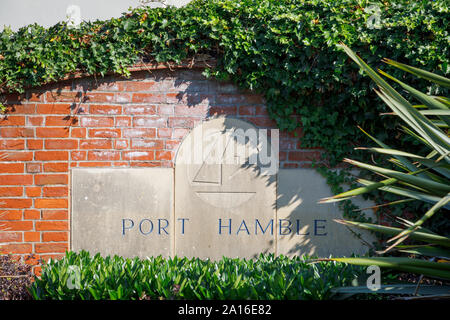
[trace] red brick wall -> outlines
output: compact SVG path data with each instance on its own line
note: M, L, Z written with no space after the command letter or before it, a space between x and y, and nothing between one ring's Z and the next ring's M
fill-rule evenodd
M275 128L275 123L269 119L262 96L249 92L240 91L233 85L204 79L200 70L179 69L172 71L167 68L133 72L131 79L110 76L102 79L84 78L63 81L53 85L31 90L20 96L12 95L7 97L7 113L0 121L0 252L13 254L35 266L35 271L39 272L39 259L45 260L51 257L60 257L69 247L69 170L73 167L172 167L174 155L183 137L200 121L214 115L228 115L246 120L261 128ZM280 132L280 166L286 168L310 166L312 159L318 159L320 150L301 149L300 140L293 135ZM35 254L29 259L28 254Z

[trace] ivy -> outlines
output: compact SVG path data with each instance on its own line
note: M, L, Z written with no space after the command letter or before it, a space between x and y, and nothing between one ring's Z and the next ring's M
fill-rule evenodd
M357 129L357 125L384 141L397 135L395 117L380 117L379 113L386 111L385 106L372 91L373 83L361 74L358 68L336 45L343 41L373 67L382 67L381 59L386 57L448 76L450 69L448 62L450 38L448 33L449 17L449 3L445 0L401 0L383 1L347 0L195 0L184 7L147 8L143 7L132 9L120 17L104 21L84 22L77 28L70 28L63 22L47 29L35 24L24 27L16 32L6 29L0 32L0 93L23 92L28 88L59 80L68 75L77 72L102 76L111 72L129 76L128 67L140 62L176 62L210 56L218 61L214 68L205 70L205 75L233 82L239 86L265 94L269 114L281 130L295 130L298 126L303 128L302 147L321 147L327 150L326 157L332 167L344 157L356 156L353 147L363 145L367 142ZM444 94L420 79L408 78L407 82L414 87L429 93ZM379 22L374 28L370 22L374 17L374 11L367 8L375 5L379 10ZM404 79L405 74L394 68L388 70L393 77ZM394 143L403 143L399 138Z

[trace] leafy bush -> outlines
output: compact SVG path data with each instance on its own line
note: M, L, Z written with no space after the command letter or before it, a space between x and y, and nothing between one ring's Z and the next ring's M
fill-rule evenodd
M124 258L116 256L103 257L99 255L90 256L88 252L83 251L79 253L68 252L64 258L58 261L51 260L43 267L41 277L36 279L30 290L35 299L238 299L328 299L331 295L331 288L348 284L361 274L361 268L334 262L322 262L308 265L306 258L288 258L283 256L263 255L253 260L223 258L216 262L198 259L153 257L145 260Z
M79 28L69 28L64 22L47 29L34 24L13 32L6 29L0 33L0 92L23 92L25 87L33 87L57 80L77 71L101 75L111 72L128 75L127 67L141 61L173 62L194 58L198 61L208 55L217 59L217 66L205 73L220 79L231 80L243 87L264 93L270 114L281 129L292 130L301 126L303 130L302 145L306 147L324 147L331 161L338 161L352 152L351 146L360 136L355 124L361 125L380 139L390 137L394 121L380 121L375 115L384 108L371 89L370 82L359 74L357 68L336 46L341 40L352 47L364 59L376 67L382 57L390 57L417 67L426 66L430 70L446 74L450 71L448 60L450 46L448 41L449 3L445 0L426 1L402 0L375 2L380 10L368 10L374 3L363 0L196 0L181 8L136 8L120 17L105 21L83 22ZM428 84L412 82L419 90L427 88ZM379 16L379 26L371 24L375 14ZM432 93L439 94L439 89L431 86ZM401 75L395 70L393 76Z
M31 297L27 289L30 287L33 277L31 266L19 262L9 255L0 255L0 300L29 300Z
M375 153L392 156L390 160L397 168L393 170L348 159L346 161L361 168L369 170L384 178L379 181L358 180L363 186L322 200L321 202L336 202L376 190L393 193L402 197L401 202L422 201L434 205L421 216L415 223L402 218L398 220L405 228L395 228L378 225L348 221L338 221L345 224L394 236L386 242L393 242L387 249L379 253L383 254L395 248L401 252L431 257L432 261L399 257L349 258L335 259L333 260L361 265L375 265L450 280L450 238L434 233L422 226L429 220L439 214L447 213L450 208L450 139L448 135L450 124L450 97L427 95L382 71L376 72L349 48L342 45L347 54L370 76L378 86L377 93L389 107L395 115L402 119L405 124L401 127L427 151L423 154L393 149L388 145L370 136L379 147L373 148L363 148ZM386 63L442 86L450 88L450 79L385 58ZM379 74L396 82L422 105L415 105L406 99L386 82ZM428 244L426 245L398 245L408 238ZM400 201L396 201L384 205L395 205Z

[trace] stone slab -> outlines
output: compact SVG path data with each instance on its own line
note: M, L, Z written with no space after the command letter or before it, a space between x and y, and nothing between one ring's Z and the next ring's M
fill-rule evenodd
M365 254L369 248L367 243L371 244L375 240L374 236L359 229L352 229L361 236L363 240L358 239L346 226L337 223L332 219L342 219L342 214L339 209L337 203L325 204L318 204L319 199L333 195L324 178L313 169L280 169L278 175L277 212L280 232L277 241L277 253L290 256L307 254L321 257L338 256L348 256L352 254Z
M229 154L229 144L223 142L221 147L214 147L223 137L226 142L226 130L233 129L255 129L252 125L241 120L228 118L220 118L205 122L201 125L196 127L182 143L177 154L175 166L175 255L180 256L219 259L223 256L231 257L252 258L262 253L274 253L276 237L275 231L276 175L262 175L257 164L251 165L235 164L229 163L223 159L219 161L213 161L208 157L215 157L219 154ZM193 161L192 148L199 140L192 143L191 138L202 135L209 135L203 142L202 149L206 152L201 156L202 161ZM255 148L249 141L243 143L247 155L251 155Z
M127 257L144 257L161 255L167 257L171 255L173 246L173 168L135 168L131 169L119 168L112 169L94 168L73 168L71 178L71 249L77 251L84 249L93 254L99 252L103 255L111 255L115 254Z

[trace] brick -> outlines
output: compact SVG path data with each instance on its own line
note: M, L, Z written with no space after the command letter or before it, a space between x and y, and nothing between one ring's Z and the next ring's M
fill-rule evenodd
M121 83L121 87L123 87L125 91L131 92L135 92L150 91L155 90L155 82L153 81L127 81Z
M24 241L27 242L39 242L41 237L40 234L40 232L24 232Z
M0 160L5 161L31 161L33 158L33 152L29 152L11 151L6 151L8 152L1 153L1 155Z
M68 170L68 163L66 162L57 162L53 163L51 162L49 163L44 163L44 172L67 172Z
M61 252L62 253L68 250L68 244L66 243L57 243L53 244L41 243L37 243L35 246L35 252L38 253L53 253L53 252L57 253Z
M98 114L113 115L117 115L122 113L122 108L119 104L119 106L111 105L90 105L89 110L91 115L92 114Z
M131 124L131 117L120 116L116 116L118 117L115 117L115 126L118 127L129 127Z
M23 195L23 188L21 187L0 187L0 195L4 197L8 197L21 196Z
M32 175L0 175L0 185L28 185L32 184L33 179Z
M27 119L27 125L32 126L42 126L44 124L44 120L45 118L41 116L28 116Z
M6 108L7 113L14 113L15 115L24 114L31 114L35 113L35 103L26 103L24 104L12 104L6 105L7 110Z
M4 94L2 98L4 99L3 103L9 104L14 103L22 103L22 101L26 99L26 96L23 94L13 93L9 93L11 94Z
M156 162L146 161L144 162L130 162L130 166L133 167L161 167L161 162Z
M166 98L164 94L156 93L134 93L132 96L132 102L135 103L164 103L166 102Z
M54 260L58 260L63 258L66 256L63 254L46 254L44 255L40 255L40 259L45 262L47 262L51 259Z
M172 129L170 128L160 128L156 129L158 130L157 134L158 138L171 138L172 134Z
M156 151L156 155L155 159L158 160L172 160L173 154L171 151Z
M128 147L128 140L124 139L116 139L114 142L114 148L117 149L127 149Z
M71 137L74 138L85 138L86 136L86 128L76 128L72 127L71 130Z
M67 197L68 195L68 187L43 187L43 197Z
M215 104L215 95L205 94L197 94L193 95L189 93L167 93L166 96L166 103L178 104L182 104L195 105L195 106L200 105L209 106L207 105Z
M21 242L22 240L22 233L20 232L9 232L3 231L1 232L0 233L0 243L13 242Z
M28 101L35 102L39 102L44 101L45 93L41 92L32 92L28 91L27 93L27 97Z
M174 105L159 105L158 108L158 115L163 116L170 116L174 115ZM177 109L180 106L176 106Z
M43 232L42 235L42 241L45 242L63 242L68 241L68 233L66 232Z
M104 161L109 161L120 160L120 152L118 151L89 151L88 156L88 160L93 161L91 160Z
M239 115L255 115L256 111L256 107L254 106L240 106L239 109Z
M36 111L36 113L41 114L70 114L71 112L71 104L37 104Z
M126 138L154 138L156 134L156 129L154 128L132 128L128 129L123 129L123 137Z
M0 128L0 136L3 138L9 138L28 137L34 137L34 130L33 128L15 127L7 127L3 128Z
M89 132L89 137L106 138L120 138L121 136L121 130L119 129L90 129Z
M65 138L69 137L69 128L67 127L57 127L53 128L43 127L39 127L41 128L36 128L36 137L45 138Z
M64 160L68 160L68 151L36 151L35 154L35 160L40 161L53 161Z
M67 208L68 206L68 200L66 199L35 199L35 208Z
M112 165L112 166L119 167L128 167L128 162L114 162Z
M36 230L39 231L68 231L68 221L36 221Z
M34 275L37 275L35 276L40 277L42 273L42 267L38 266L34 267L32 271Z
M89 139L87 140L81 140L80 143L80 149L111 149L112 147L112 145L111 140L107 139Z
M122 153L123 160L154 160L154 152L152 151L126 151Z
M174 128L173 131L172 137L175 139L181 139L185 137L190 131L190 129L184 128Z
M24 257L24 262L29 265L39 265L40 262L39 259L36 255L32 254ZM37 241L39 241L38 239Z
M0 117L0 126L24 126L25 124L25 116L16 116L4 115Z
M189 117L170 117L169 120L169 127L172 128L176 127L187 128L191 128L193 127L195 122L198 119L194 119Z
M0 163L0 173L24 173L24 164L22 163Z
M80 123L81 127L110 127L114 126L114 118L112 117L103 117L97 116L99 117L82 117Z
M1 212L0 210L0 220L21 220L22 218L22 211L20 210L5 210L7 211L2 210Z
M32 251L32 245L30 244L6 244L8 245L4 245L0 246L0 253L6 254L10 253L17 254L24 254L31 253Z
M33 222L31 221L2 221L1 223L0 221L1 234L5 231L28 231L33 229Z
M132 94L130 93L118 92L117 94L116 92L114 99L115 103L124 103L122 104L130 103L132 99Z
M218 94L216 97L216 103L219 104L264 104L264 99L262 95L252 94Z
M209 107L207 106L202 106L196 105L196 106L176 105L174 111L174 115L177 116L203 116L203 117L207 116Z
M255 109L255 115L265 116L269 117L269 113L267 109L267 107L263 106L256 106Z
M137 127L149 127L154 128L167 127L167 120L166 118L156 117L135 117L133 120L133 125Z
M78 140L72 139L48 139L50 140L45 140L45 148L48 149L77 149L78 147Z
M75 92L76 91L71 91L69 92L47 92L46 95L46 101L49 102L80 102L82 97L82 93L81 91Z
M48 126L56 126L60 127L62 126L64 127L73 126L77 125L79 120L77 116L46 116L45 119L45 125Z
M131 105L129 106L125 106L123 112L124 114L139 115L155 115L156 113L156 106L150 105Z
M43 210L42 215L42 219L45 220L67 220L68 218L68 211L66 210Z
M39 163L27 163L26 166L26 172L29 173L37 173L41 172L41 164Z
M28 139L30 140L27 140L27 149L32 150L36 150L43 149L43 140L32 139Z
M41 216L40 210L35 210L31 209L29 210L24 210L24 220L35 220L40 219L40 215Z
M41 196L41 188L39 187L26 187L25 190L26 196L29 197L37 197Z
M258 127L267 128L276 128L276 122L273 120L267 117L247 117L249 118L245 118L248 120Z
M20 150L25 148L25 140L21 139L13 139L15 140L9 139L3 139L1 140L0 141L0 149L16 150Z
M117 82L111 80L110 82L108 79L108 82L105 82L97 84L94 87L96 91L117 91L119 90L119 86Z
M68 184L68 175L66 174L37 174L34 179L35 181L35 185L44 185L63 184Z
M280 151L281 150L295 150L297 149L298 141L297 141L294 139L286 139L281 138L279 144Z
M81 162L77 165L80 167L107 167L111 166L111 162L107 162L104 161L100 162Z
M237 113L237 107L235 106L211 106L209 110L209 114L210 116L223 115L236 115Z
M71 154L71 160L75 161L79 161L86 160L87 152L85 151L72 151Z
M153 149L151 150L158 149L163 149L164 145L164 144L163 140L147 139L132 139L131 142L131 148L134 149Z
M92 102L102 103L107 102L115 102L114 96L115 97L114 93L96 92L89 92L85 94L83 98L83 101L91 103Z

